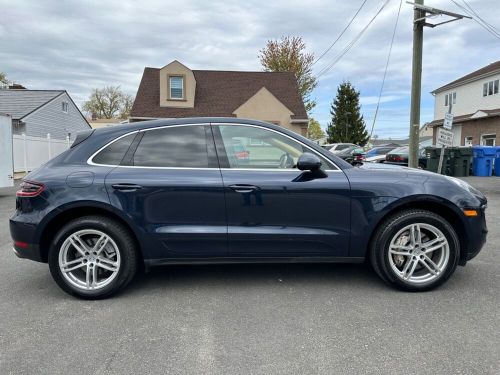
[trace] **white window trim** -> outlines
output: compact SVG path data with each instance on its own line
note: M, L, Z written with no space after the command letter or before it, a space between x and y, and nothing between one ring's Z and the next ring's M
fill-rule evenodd
M185 76L181 75L169 75L168 77L169 83L168 81L169 93L168 91L169 100L173 100L184 101L185 99ZM182 93L181 97L173 97L172 94L172 79L175 78L180 78L181 80L182 86L181 91L182 89Z
M489 133L485 134L481 134L481 144L482 146L486 145L484 143L485 139L491 138L489 139L494 139L494 147L496 144L496 138L497 134L493 133Z
M62 112L65 113L69 113L69 103L65 101L62 101L61 104L62 108Z

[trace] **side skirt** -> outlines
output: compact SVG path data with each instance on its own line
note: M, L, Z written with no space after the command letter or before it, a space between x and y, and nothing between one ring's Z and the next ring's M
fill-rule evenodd
M253 264L264 263L268 264L291 263L363 263L365 259L364 257L293 257L273 258L265 257L261 258L233 257L221 257L219 258L174 258L152 259L145 259L144 261L146 268L157 266L168 265L197 264L195 265L214 264Z

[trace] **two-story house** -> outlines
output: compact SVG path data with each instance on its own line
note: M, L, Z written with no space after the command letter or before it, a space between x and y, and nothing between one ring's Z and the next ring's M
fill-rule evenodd
M249 118L270 122L287 128L305 136L307 134L308 118L303 102L299 93L295 76L289 72L257 72L233 71L192 70L175 60L160 69L147 67L145 68L130 115L130 122L150 119L188 117L226 117Z
M452 130L454 134L453 144L457 146L463 145L467 146L474 145L498 145L500 134L500 61L497 61L445 85L431 92L435 98L434 119L429 125L434 128L434 141L437 132L437 128L442 126L444 117L451 107L451 112L454 116L453 126Z

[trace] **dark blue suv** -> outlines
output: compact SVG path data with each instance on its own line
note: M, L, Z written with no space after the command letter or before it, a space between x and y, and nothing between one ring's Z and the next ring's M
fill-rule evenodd
M85 298L104 298L130 283L137 269L166 264L244 262L362 262L367 258L384 281L405 290L420 291L431 289L444 282L454 271L458 264L463 265L480 251L486 239L485 198L480 192L461 180L408 168L380 165L353 167L310 141L284 128L257 121L221 118L196 118L142 122L89 131L78 135L70 149L29 174L17 194L16 211L10 221L15 253L20 257L48 263L55 281L68 293Z

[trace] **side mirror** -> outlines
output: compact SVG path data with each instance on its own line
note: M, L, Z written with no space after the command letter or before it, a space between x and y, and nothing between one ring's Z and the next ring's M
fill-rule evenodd
M315 155L311 153L303 153L299 158L297 162L297 168L302 171L306 171L306 173L302 174L299 179L300 181L305 180L309 180L317 178L324 178L328 176L321 168L322 163L320 159Z
M305 171L309 171L313 172L319 170L322 164L321 161L316 155L309 153L303 153L299 158L297 162L297 168L300 170Z

